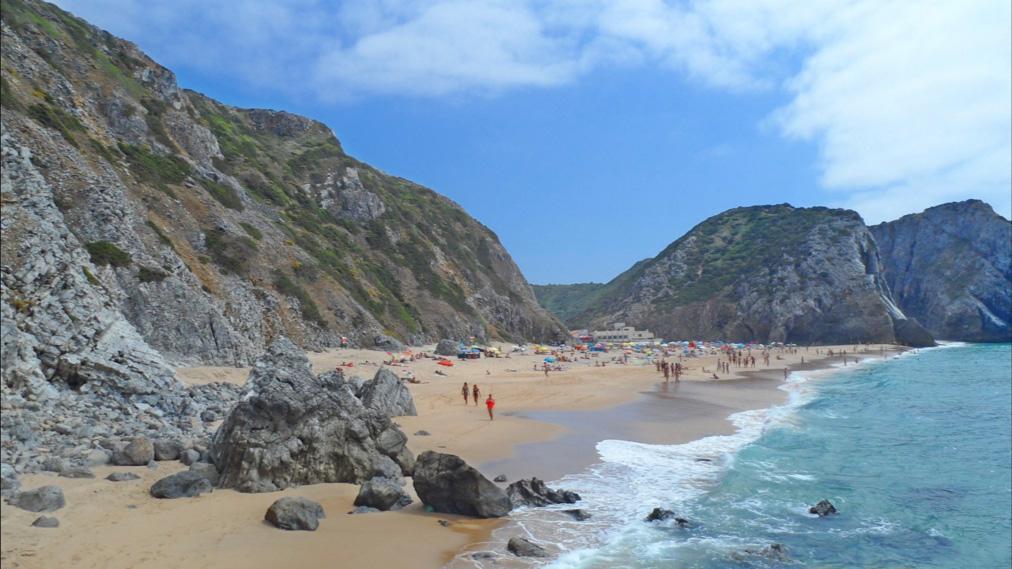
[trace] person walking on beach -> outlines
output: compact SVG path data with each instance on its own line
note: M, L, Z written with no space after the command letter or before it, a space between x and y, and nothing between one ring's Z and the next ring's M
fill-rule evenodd
M473 396L474 405L477 406L479 402L480 395L481 393L478 385L474 383L472 392Z
M486 400L486 405L490 420L494 420L494 413L495 401L491 393Z
M464 382L461 392L464 400L465 405L469 404L468 403L469 393L470 392L469 387L467 382Z

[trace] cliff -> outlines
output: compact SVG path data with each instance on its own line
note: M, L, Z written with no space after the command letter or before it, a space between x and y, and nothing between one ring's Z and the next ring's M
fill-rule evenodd
M775 341L804 344L817 343L896 342L914 345L932 345L932 338L896 306L881 273L881 264L875 241L857 212L824 208L796 208L786 205L735 208L702 222L655 257L639 263L604 286L586 293L587 304L581 308L570 308L569 326L601 328L619 320L655 332L659 337L677 339L721 339L735 341Z
M414 183L384 173L347 155L329 127L310 119L280 111L234 108L178 86L173 74L127 43L47 3L21 0L3 0L2 135L5 164L4 190L3 308L7 327L43 346L93 335L81 322L120 321L132 339L170 363L246 364L278 336L287 336L304 348L322 348L345 336L362 345L390 346L466 336L503 340L552 339L564 332L557 320L539 306L530 287L495 234L447 198ZM75 317L52 329L30 325L53 300ZM71 287L57 295L32 267L41 259ZM84 349L67 342L43 363L48 374Z
M871 227L882 256L884 276L901 310L919 320L936 338L977 342L1012 342L1012 223L995 212L989 205L977 200L944 204L896 220Z

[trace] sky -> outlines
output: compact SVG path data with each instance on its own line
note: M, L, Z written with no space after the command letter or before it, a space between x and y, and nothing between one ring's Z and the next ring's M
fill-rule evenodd
M533 284L607 281L638 260L652 256L704 219L731 207L776 203L853 208L872 224L950 201L981 198L1007 218L1012 217L1012 5L1006 0L897 1L883 0L372 0L216 0L57 0L56 4L134 43L175 73L180 84L235 106L283 109L314 118L330 125L348 153L386 172L416 181L448 196L496 233Z

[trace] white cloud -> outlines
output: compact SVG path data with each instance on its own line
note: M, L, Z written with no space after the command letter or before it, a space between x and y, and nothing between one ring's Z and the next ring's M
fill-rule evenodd
M335 4L321 0L268 1L260 0L154 2L142 0L58 0L61 5L115 32L138 40L165 64L223 74L256 88L283 90L292 96L329 100L374 94L412 96L497 93L518 88L548 88L576 81L594 69L612 66L638 66L679 73L712 88L746 92L757 89L782 89L791 99L782 109L772 109L768 123L786 136L819 144L823 186L843 205L855 208L872 222L953 199L983 197L1005 215L1012 216L1012 9L1006 0L944 0L917 2L902 0L621 0L353 0Z

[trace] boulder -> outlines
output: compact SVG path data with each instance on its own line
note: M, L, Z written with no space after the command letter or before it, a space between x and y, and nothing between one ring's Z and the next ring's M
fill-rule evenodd
M537 507L558 504L573 504L581 499L577 493L565 490L555 490L547 487L542 480L535 478L529 480L520 480L509 485L506 491L514 507L530 506Z
M183 471L158 480L150 489L151 496L161 499L173 499L185 497L195 497L205 493L210 493L213 488L209 480L201 473L189 471Z
M523 537L513 537L508 541L507 550L517 556L524 557L538 557L540 558L549 557L549 553L542 546L538 545Z
M197 473L208 479L212 486L217 486L220 478L218 470L213 464L201 462L197 462L190 465L189 471Z
M8 502L12 505L21 509L33 512L44 512L55 511L65 506L65 499L62 491L59 487L51 485L47 485L28 491L22 492L11 498Z
M381 334L376 334L373 339L373 344L376 349L397 353L404 350L404 344L398 340L387 335Z
M127 445L122 448L115 451L112 457L112 463L121 466L143 466L148 464L155 459L153 443L149 439L142 437L132 439Z
M562 511L577 521L584 521L591 518L592 516L590 513L582 509L569 509Z
M167 461L179 459L180 453L184 450L183 445L180 441L167 439L158 439L153 442L154 456L155 461Z
M85 459L88 464L92 466L103 466L109 464L111 461L111 453L105 449L95 448L88 452Z
M818 515L820 517L824 517L837 514L837 510L834 505L827 500L823 499L815 505L809 508L809 513Z
M413 416L417 414L411 393L401 380L392 372L384 368L378 371L372 380L364 384L358 394L364 406L368 409L374 410L388 417L403 416Z
M459 350L459 346L458 342L448 339L443 339L438 342L434 352L438 355L447 356L452 356L457 354Z
M59 473L63 471L66 466L66 461L62 458L54 456L47 456L41 463L40 467L43 471Z
M246 384L247 393L231 410L213 438L209 452L211 461L219 468L221 486L245 492L269 491L304 484L331 482L361 483L375 476L399 477L412 471L414 458L406 446L407 438L387 415L364 406L347 384L319 380L312 372L306 355L286 338L280 338L271 344L267 353L257 360ZM378 392L372 396L377 403L383 399Z
M508 477L504 474L498 474L493 480L494 482L498 482L500 483L508 481Z
M437 512L460 514L485 518L506 516L512 509L512 503L508 495L503 490L455 455L426 451L417 458L413 478L414 489L422 502Z
M60 523L58 519L54 517L46 516L41 516L36 518L31 525L32 527L47 528L55 528L59 527Z
M362 506L375 508L382 511L398 510L408 505L413 501L405 492L402 486L396 482L387 478L375 477L364 483L354 501L354 506Z
M188 466L193 464L200 460L200 453L193 449L186 449L180 453L179 458L180 462Z
M106 480L117 482L136 480L140 479L141 477L131 472L114 472L109 474L106 478Z
M314 531L318 528L319 520L326 517L322 506L317 502L301 497L284 497L277 500L270 506L265 515L265 519L274 526L286 530L295 530Z

